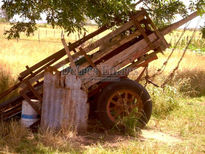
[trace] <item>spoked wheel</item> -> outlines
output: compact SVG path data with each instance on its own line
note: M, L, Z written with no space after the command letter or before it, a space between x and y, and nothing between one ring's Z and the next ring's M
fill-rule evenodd
M104 125L109 128L114 126L123 118L127 116L134 111L136 118L137 119L139 123L139 127L144 127L149 120L151 115L152 109L152 105L149 94L148 93L140 84L134 81L130 80L121 80L123 81L115 82L113 83L104 88L102 93L99 98L98 103L98 114L99 118Z
M143 104L141 99L138 94L132 91L133 90L125 89L121 89L116 91L109 97L108 102L106 107L107 113L110 119L114 122L119 119L129 115L129 112L130 114L135 107L138 110L137 113L140 112L138 113L142 112L143 108Z

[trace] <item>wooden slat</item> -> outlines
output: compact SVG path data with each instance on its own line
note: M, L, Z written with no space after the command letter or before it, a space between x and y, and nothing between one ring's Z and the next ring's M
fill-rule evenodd
M137 51L132 53L123 60L122 61L122 62L118 64L118 67L121 68L128 64L133 62L134 61L138 58L139 58L144 55L149 51L150 51L150 48L148 47L143 48L145 49L139 50L135 50ZM154 42L153 41L153 46L157 48L158 47L160 46L160 42L162 41L158 40Z
M124 31L128 29L133 26L133 20L130 21L122 25L121 27L105 36L102 38L91 44L84 48L84 51L87 52L88 52L94 49L107 42L112 38L118 35ZM139 21L143 20L144 18L144 12L142 15L141 11L138 16L138 14L134 16L136 20L137 19Z
M143 36L148 45L149 47L150 45L150 49L154 49L153 48L152 44L147 35L144 29L145 28L142 28L138 20L136 19L133 20L135 25L136 25L140 32Z
M70 63L70 65L72 69L75 73L76 76L78 76L78 70L72 57L70 53L70 52L69 48L68 48L64 38L61 39L61 40L64 47L68 56Z
M31 100L22 90L20 93L23 97L31 106L40 116L41 112L36 104L33 102Z
M190 21L195 18L199 15L198 12L195 12L185 18L173 24L168 26L169 27L162 28L164 29L158 30L163 34L161 35L165 35L169 33L183 25L189 21Z
M156 27L154 23L152 21L148 14L146 12L145 16L146 15L148 21L151 25L153 27L154 31L158 37L162 40L163 44L165 47L166 48L170 47L169 46L167 42L163 36ZM162 49L163 49L163 48L162 47Z
M54 59L56 59L56 61L63 57L66 54L64 49L61 49L61 50L48 57L36 64L31 67L30 66L30 71L34 71L40 67L44 65ZM90 34L75 42L69 45L69 50L71 51L76 48L81 44L85 42L95 36L99 34L108 29L108 27L104 26L94 32ZM29 71L27 70L24 71L20 73L20 77L23 78L28 75L29 75Z
M42 98L38 92L38 91L35 90L34 87L33 88L29 81L25 81L25 83L27 86L32 92L37 99L41 102L42 102Z
M141 32L137 31L135 32L129 36L113 44L113 45L99 51L93 54L92 60L94 63L102 58L113 51L114 50L118 48L124 44L129 42L135 38L139 35L141 34L139 33ZM89 63L86 62L84 63L81 65L80 64L80 69L82 69L89 66Z
M132 57L134 53L136 57L136 58L141 56L145 54L149 49L145 40L144 39L138 42L126 49L121 52L113 57L107 60L107 61L101 64L106 65L116 69L119 69L133 61ZM89 72L89 74L85 74L83 78L85 79L84 82L85 83L89 82L89 75L93 73L92 72ZM150 36L149 34L149 38L152 42L153 41L156 39L156 35L155 34L151 34ZM95 80L94 82L96 83L100 81ZM160 42L156 42L157 45ZM101 67L99 66L101 65L97 65L97 67ZM123 65L119 65L123 63ZM94 70L93 72L94 75ZM98 68L100 69L102 68ZM90 84L89 85L90 87Z
M98 71L98 75L101 76L102 75L101 71L97 68L91 59L82 48L79 49L82 54L82 56L83 54L89 64L95 69Z
M127 74L128 73L131 71L140 67L142 67L148 63L156 59L157 59L156 53L151 53L153 54L147 55L147 56L132 64L126 67L118 72L120 74L124 74L120 72L125 72L125 70ZM88 82L86 84L87 87L90 87L95 84L102 80L107 78L108 77L110 76L104 76L100 78L96 78L93 80L91 80ZM118 69L117 67L113 67L112 70L115 69L117 70ZM111 73L110 75L112 75Z

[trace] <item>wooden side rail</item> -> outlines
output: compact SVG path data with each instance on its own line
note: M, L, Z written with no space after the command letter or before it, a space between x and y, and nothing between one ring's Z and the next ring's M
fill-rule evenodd
M41 67L47 63L48 63L52 60L55 59L56 61L61 58L65 55L66 55L66 53L64 49L61 49L61 50L48 57L36 64L31 67L29 71L27 70L24 71L20 73L20 79L22 79L26 77L26 76L30 74L30 71L35 71L37 69L40 67ZM72 51L80 45L88 40L101 33L108 29L108 27L104 26L94 32L90 34L89 34L83 38L73 43L68 46L70 51Z
M128 29L132 26L133 26L133 21L129 21L116 30L112 32L100 39L93 43L92 43L85 48L83 49L86 53L89 52L94 49L98 47L104 43L108 42L110 39L116 36L122 32ZM58 60L64 56L66 54L64 49L61 50L43 60L36 64L29 68L31 69L27 70L26 70L20 73L19 79L21 80L26 77L26 76L30 74L31 70L33 72L41 67L45 65L54 59L56 60L54 62ZM90 39L103 32L109 28L105 26L101 28L90 34L68 46L69 50L72 51L80 45ZM139 11L134 17L138 19L138 21L140 21L144 19L145 12L143 11ZM79 53L78 55L75 56L79 56ZM44 66L43 68L45 68Z

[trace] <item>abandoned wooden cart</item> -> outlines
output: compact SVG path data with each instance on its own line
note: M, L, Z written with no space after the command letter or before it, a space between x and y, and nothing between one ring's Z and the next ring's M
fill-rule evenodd
M146 125L150 118L152 110L152 105L149 94L143 86L138 83L144 71L139 75L136 81L128 79L128 74L140 67L147 67L148 63L157 59L157 54L163 51L169 46L163 36L197 16L197 12L192 14L186 18L166 28L159 30L157 29L144 9L131 16L129 22L116 26L115 24L115 30L110 31L111 26L104 26L92 33L73 43L69 43L68 47L63 40L65 48L59 51L36 64L30 67L26 65L26 70L20 73L19 78L19 83L9 89L0 95L0 98L3 98L18 88L20 94L19 95L0 104L0 114L2 120L7 120L21 113L21 109L22 101L25 100L35 109L37 113L42 114L41 106L44 94L43 89L44 75L46 70L51 72L61 73L58 75L74 74L81 80L82 84L81 90L82 89L87 92L88 98L87 102L90 107L90 114L97 114L99 119L107 127L113 127L119 119L129 114L133 109L137 109L136 117L137 115L139 118L139 126L142 127ZM32 99L36 99L40 102L40 106L30 100ZM102 37L96 40L96 36Z

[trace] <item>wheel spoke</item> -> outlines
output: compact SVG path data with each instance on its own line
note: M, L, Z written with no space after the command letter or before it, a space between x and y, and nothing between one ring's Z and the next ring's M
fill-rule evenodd
M123 106L120 102L112 100L110 103L114 104L114 105L122 107Z
M109 102L107 107L108 111L108 114L111 120L112 119L114 121L118 119L120 115L120 119L121 118L128 115L137 107L139 112L140 110L141 112L141 104L140 106L141 101L140 98L137 93L134 92L130 90L126 89L122 89L122 90L117 91L113 93L113 94L108 101ZM137 112L136 115L140 113L138 112Z

